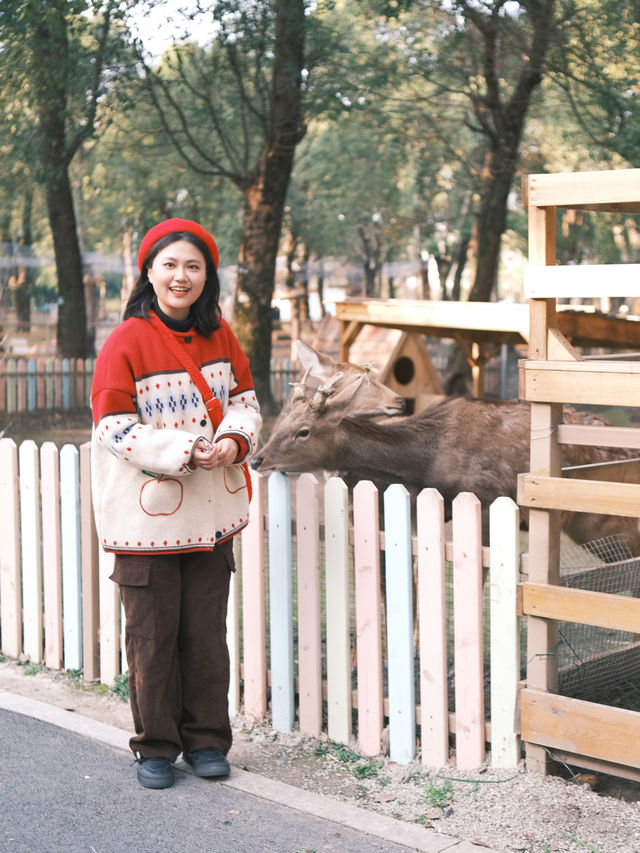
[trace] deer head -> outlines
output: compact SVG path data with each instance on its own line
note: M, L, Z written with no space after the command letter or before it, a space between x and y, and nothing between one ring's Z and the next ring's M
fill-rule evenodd
M303 458L309 453L312 436L320 435L346 417L378 417L400 414L404 408L404 400L377 380L370 369L349 363L340 363L328 356L317 352L302 342L296 341L297 353L304 371L301 381L292 386L292 392L274 425L269 439L252 463L259 471L280 470L310 470Z

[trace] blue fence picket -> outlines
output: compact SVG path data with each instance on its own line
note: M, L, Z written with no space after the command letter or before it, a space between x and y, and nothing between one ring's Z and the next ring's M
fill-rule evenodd
M272 678L272 720L274 729L282 731L291 731L294 720L294 685L293 644L291 506L290 483L286 475L276 472L269 477L268 493L269 507L269 583L271 670Z

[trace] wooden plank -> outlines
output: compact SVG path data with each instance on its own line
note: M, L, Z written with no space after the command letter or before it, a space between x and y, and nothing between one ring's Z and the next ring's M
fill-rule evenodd
M118 585L109 579L114 567L114 554L100 550L99 555L99 587L100 609L100 682L109 685L113 685L116 677L121 672L120 649L120 599Z
M358 729L359 750L365 755L374 756L380 754L383 723L383 694L380 565L379 532L379 495L377 489L371 481L362 481L355 486L353 493L354 559L356 609L357 675Z
M455 704L456 716L456 764L459 769L474 769L480 767L484 760L484 682L482 612L482 578L481 503L472 493L461 493L453 500L453 526L454 560L453 574L454 624Z
M557 441L561 444L591 445L595 446L633 448L640 450L640 429L636 427L621 427L569 424L558 424L557 429Z
M99 624L100 620L99 599L99 547L92 505L91 478L91 442L85 442L79 447L80 461L80 498L81 544L82 553L81 560L83 656L83 677L85 681L98 680L100 671L99 650Z
M553 752L553 757L555 761L580 767L600 773L611 775L640 783L640 769L636 769L628 767L609 761L596 759L575 753L570 753L555 748Z
M633 297L640 295L640 264L581 264L583 265L563 266L531 265L523 269L524 294L527 299L554 298L601 298L602 296Z
M553 619L597 626L610 629L640 633L640 599L619 595L545 584L523 583L522 588L523 613L547 619Z
M352 732L351 691L350 622L349 613L349 531L348 488L342 480L334 477L329 479L325 487L324 504L325 530L326 612L327 703L328 719L328 736L334 741L347 744Z
M419 620L421 737L422 763L427 766L442 767L447 763L449 755L447 652L447 623L445 557L444 499L436 489L423 489L418 496L416 510L417 524L418 608Z
M519 575L519 511L514 501L507 497L499 497L490 506L490 540L491 550L490 595L491 644L490 653L491 689L491 762L493 767L516 767L520 759L520 742L516 730L517 699L520 676L520 626L516 608L516 592Z
M270 611L270 655L272 714L273 729L286 732L292 730L294 719L293 615L292 610L292 564L290 483L287 476L279 472L274 472L269 476L268 485L269 515L269 589Z
M528 338L529 324L529 307L525 304L516 304L476 302L437 302L418 300L396 300L375 299L355 302L347 300L336 304L336 317L342 323L371 324L414 332L418 328L425 333L443 337L452 337L457 332L470 332L473 340L493 340L497 342L522 342Z
M523 195L524 203L529 206L559 206L565 208L595 206L603 210L616 210L623 209L629 212L640 212L640 169L588 171L571 173L533 174L526 176L523 180Z
M320 531L318 481L311 473L304 473L296 480L296 528L297 562L298 626L298 657L299 723L300 731L318 738L322 730L322 674L321 613L320 546Z
M258 474L251 469L253 495L249 510L249 523L242 532L242 592L243 626L244 715L251 720L262 722L266 714L267 702L266 623L265 600L264 508L267 478Z
M542 476L535 474L519 474L518 479L518 503L522 506L540 509L565 510L578 512L597 513L636 518L640 513L640 484L628 483Z
M43 645L42 572L40 493L39 470L39 455L37 446L32 440L26 440L20 445L19 452L20 480L20 511L21 523L23 616L24 634L24 652L33 663L42 662Z
M629 389L638 381L635 377L640 375L640 364L636 362L576 362L564 361L560 362L526 361L521 364L520 379L520 395L531 402L568 403L591 405L616 405L625 406L629 404Z
M0 647L5 654L17 659L22 651L22 611L20 545L20 509L18 463L18 449L13 439L3 437L0 441L0 505L3 509L0 513L0 541L3 545L0 549Z
M58 670L62 668L63 660L62 558L61 549L60 502L60 476L58 447L52 442L45 442L40 449L43 557L44 621L44 662L47 667Z
M399 764L406 764L415 757L416 741L413 629L411 529L411 511L409 494L406 488L398 483L386 488L384 495L385 547L385 581L387 612L388 687L389 705L390 759Z
M75 445L65 444L60 453L62 573L63 585L64 643L64 667L69 670L78 670L82 668L82 608L81 563L80 500L79 467L79 454Z
M583 701L526 688L521 691L521 718L523 739L553 749L557 749L615 763L629 767L640 768L640 714L633 711Z

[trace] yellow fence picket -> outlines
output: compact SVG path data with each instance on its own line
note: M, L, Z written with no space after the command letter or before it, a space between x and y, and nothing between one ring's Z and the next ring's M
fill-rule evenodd
M459 769L475 769L482 765L484 758L485 739L484 716L482 578L481 506L476 496L469 493L461 493L453 500L454 595L455 718L456 722L456 762Z

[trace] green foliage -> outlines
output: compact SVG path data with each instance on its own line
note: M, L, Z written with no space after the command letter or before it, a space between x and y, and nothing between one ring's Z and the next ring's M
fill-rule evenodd
M110 695L117 696L122 702L128 702L130 697L129 686L129 675L127 671L116 675L113 686L109 690Z
M424 792L424 799L431 807L443 809L453 801L454 795L453 786L449 780L445 780L442 784L432 783L426 786Z

